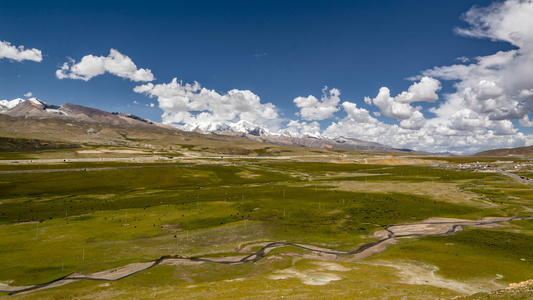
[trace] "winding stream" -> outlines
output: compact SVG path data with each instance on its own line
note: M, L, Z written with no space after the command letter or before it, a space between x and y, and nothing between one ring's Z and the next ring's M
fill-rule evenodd
M173 261L196 263L215 263L231 265L239 265L258 261L264 257L270 251L276 248L290 246L301 248L317 253L328 254L337 256L345 256L352 255L356 259L360 259L382 251L384 250L383 246L390 244L399 238L410 238L433 235L449 235L463 230L463 226L489 226L493 224L517 220L533 219L533 215L528 217L496 218L487 218L477 221L453 219L429 219L420 223L393 225L385 227L384 230L373 235L381 239L364 245L353 251L342 251L306 245L283 242L273 242L263 245L261 249L257 252L238 257L233 256L222 258L190 258L177 255L170 255L164 256L152 262L144 263L136 263L110 270L89 274L80 274L74 273L47 283L29 286L11 286L0 283L0 292L10 293L12 295L61 286L73 282L81 280L110 281L115 281L149 269L160 264ZM236 252L238 253L244 249L241 249Z

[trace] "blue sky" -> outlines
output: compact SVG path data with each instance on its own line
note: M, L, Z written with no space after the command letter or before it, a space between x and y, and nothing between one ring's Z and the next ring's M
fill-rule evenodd
M426 151L469 153L498 146L509 147L531 144L529 115L532 105L533 84L530 80L505 80L505 72L519 71L526 75L533 67L515 67L532 62L529 39L533 40L532 2L507 1L503 2L462 0L362 1L2 1L0 5L0 41L5 49L12 46L41 51L41 61L18 59L0 54L0 99L10 100L30 93L41 100L57 104L74 103L104 110L125 112L191 129L198 126L207 128L211 123L234 123L244 120L268 127L271 131L288 132L294 135L344 136ZM132 63L140 71L134 75L119 70L118 59L130 68ZM397 97L418 82L409 95ZM499 21L507 19L517 20L514 25ZM519 32L520 40L514 39L513 33ZM62 75L56 73L64 67Z

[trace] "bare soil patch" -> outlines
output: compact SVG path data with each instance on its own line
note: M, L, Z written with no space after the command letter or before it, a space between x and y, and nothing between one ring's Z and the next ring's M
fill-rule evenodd
M442 277L436 273L439 269L438 267L420 262L408 261L376 261L374 262L364 264L390 267L396 269L396 274L399 278L399 282L402 283L412 285L427 285L447 289L466 294L472 294L489 290L494 290L503 288L505 286L496 282L497 279L501 279L501 276L496 275L494 278L479 278L475 280L465 281L459 281Z

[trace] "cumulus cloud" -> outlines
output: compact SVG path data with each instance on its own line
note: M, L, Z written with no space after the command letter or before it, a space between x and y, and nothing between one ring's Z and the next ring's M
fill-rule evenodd
M323 132L324 136L333 137L344 136L386 144L396 147L435 152L447 152L457 154L473 153L493 148L499 148L523 146L532 139L519 132L511 120L517 119L522 126L533 126L527 114L533 105L533 84L517 84L518 76L508 76L510 71L521 67L515 60L523 61L523 48L476 58L470 65L455 65L439 67L423 71L421 76L417 77L420 81L413 84L405 91L394 97L390 95L390 90L383 86L375 98L365 97L364 103L378 107L381 113L373 113L376 118L382 115L397 119L400 125L387 124L375 118L365 109L359 108L353 103L345 102L342 106L347 115L344 119L334 122ZM444 100L437 103L439 105L428 110L437 116L428 120L422 115L421 107L411 106L415 102L434 102L438 100L437 92L441 89L440 82L435 78L454 81L455 92L445 95Z
M496 132L493 134L497 135L501 135L510 136L516 134L518 130L515 128L511 121L507 120L503 120L501 121L495 122Z
M524 136L514 124L533 128L533 121L529 115L533 110L533 21L533 0L508 0L485 7L474 7L462 16L468 27L456 29L457 33L465 37L484 38L511 43L516 49L496 52L491 55L475 57L460 57L451 65L430 68L411 78L414 82L398 95L392 95L388 87L382 87L375 97L365 97L362 103L340 102L340 90L325 88L321 99L311 96L294 98L293 102L299 109L300 120L291 120L283 130L279 131L298 136L305 135L320 135L332 138L341 136L386 144L399 148L407 148L422 151L461 154L474 153L488 149L524 146L533 142L533 136ZM276 107L270 103L262 104L258 96L249 91L233 90L223 94L201 87L199 83L184 84L175 79L167 84L146 84L138 86L133 90L157 98L160 106L164 111L163 120L167 123L200 125L216 122L233 122L243 120L259 124L276 122L278 116ZM451 81L452 91L439 97L442 81ZM329 118L336 119L322 131L320 122ZM396 119L395 124L390 124L380 120L384 117ZM365 106L376 107L379 111L369 111ZM345 114L343 118L334 118L338 112Z
M423 75L432 77L436 77L445 80L458 80L465 77L475 66L474 64L470 65L459 65L455 65L438 67L434 67L433 69L422 71ZM416 77L411 79L415 80L419 78Z
M531 47L532 37L531 27L533 29L533 6L531 0L510 0L503 2L496 2L487 7L479 7L475 6L463 15L463 20L470 24L470 28L457 28L456 32L461 35L478 38L488 38L494 40L505 41L521 48L526 47Z
M331 118L335 112L339 111L338 105L340 101L340 90L333 88L328 91L327 86L322 90L323 94L320 100L310 94L308 97L296 97L293 101L298 108L300 108L300 116L307 121L320 120Z
M343 102L342 106L347 114L349 119L357 123L368 124L375 124L379 122L378 120L374 118L370 115L368 110L361 108L357 108L357 104L349 102Z
M434 152L448 152L458 154L473 153L493 148L500 148L524 146L533 142L533 137L524 135L512 124L515 119L522 126L532 127L533 123L529 115L533 110L533 30L533 0L508 0L503 2L497 2L487 7L474 7L462 16L470 27L456 29L457 33L465 37L486 38L496 41L504 41L514 45L516 49L497 52L491 55L469 58L461 57L456 59L462 63L445 66L438 66L421 72L421 75L410 78L419 81L397 96L391 96L388 88L382 87L375 98L365 97L365 104L379 107L381 114L398 120L399 124L387 124L373 117L365 110L348 103L342 105L347 116L329 126L323 134L331 137L344 136L386 144L401 148L406 148ZM441 88L439 80L452 81L454 90L439 100L437 94ZM421 101L437 104L427 110L436 116L426 119L420 108L412 104Z
M309 123L304 121L301 122L297 120L291 120L287 125L281 132L284 134L289 134L289 135L298 137L305 136L319 136L321 131L320 124L315 121Z
M421 81L414 84L406 91L395 97L391 96L388 88L382 88L375 98L365 98L365 103L379 107L382 114L400 121L399 125L391 125L378 121L373 123L359 122L348 113L348 117L331 125L325 132L333 136L341 134L345 130L360 138L407 148L429 151L448 151L454 153L471 153L491 148L524 146L533 139L522 134L513 124L512 120L517 120L521 126L533 126L529 116L533 109L533 20L533 1L508 0L504 2L497 2L487 7L474 7L462 16L470 27L456 29L457 33L466 37L481 38L508 42L518 48L507 51L500 51L491 55L476 57L471 59L459 58L462 63L446 66L438 66L421 72L421 76L411 77ZM440 85L439 80L452 81L455 91L446 95L429 110L436 117L425 120L419 108L410 105L416 101L436 102Z
M390 94L390 90L386 87L381 87L378 94L373 100L372 98L372 103L380 108L381 112L383 115L401 120L407 119L413 114L416 109L407 103L403 103L399 102L394 98Z
M33 93L31 92L29 92L23 95L28 98L33 96Z
M432 111L442 119L449 119L458 109L466 109L476 113L481 123L486 118L493 121L504 120L522 120L521 122L527 124L528 114L532 112L533 104L532 94L533 88L533 36L533 2L509 0L504 2L497 2L487 7L475 7L464 14L463 19L470 24L470 28L459 28L455 31L463 36L509 42L519 49L500 51L491 55L475 58L475 62L468 65L455 65L435 68L423 71L422 74L445 80L454 80L456 91L447 97L445 102ZM484 122L490 126L491 122Z
M202 129L212 123L221 122L232 122L245 121L257 124L266 124L275 122L278 117L277 109L272 103L267 103L263 104L258 96L248 90L241 90L233 89L222 95L215 91L204 88L197 81L192 84L180 82L175 77L169 84L155 84L150 83L138 86L134 88L134 92L146 94L150 97L156 97L159 103L159 107L164 111L162 118L164 123L169 124L186 125L190 128L198 127Z
M380 108L381 114L399 120L401 128L413 130L418 130L424 125L426 120L420 110L423 109L419 106L413 107L410 103L417 102L434 102L438 100L437 92L441 89L441 85L439 81L431 77L423 76L420 81L414 83L405 91L394 97L390 96L390 90L386 87L382 87L375 98L365 97L364 102L370 105L373 104Z
M490 125L494 128L488 130L484 129L482 124L478 124L476 118L471 118L467 115L459 114L464 120L462 128L451 128L450 123L442 124L433 124L428 122L418 130L413 130L393 124L387 124L376 119L369 121L360 122L360 120L349 115L327 127L321 135L332 138L342 136L389 145L398 148L404 148L430 152L460 154L469 154L495 148L519 147L527 144L528 138L513 127L511 122L505 121L496 121ZM470 127L470 131L463 130L468 126Z
M155 78L149 69L138 68L132 60L115 49L111 49L108 56L99 56L87 55L82 58L80 62L76 63L76 61L72 59L62 65L60 69L56 71L56 77L59 79L77 79L87 81L97 76L102 75L107 72L122 78L129 79L136 82L144 82L153 81Z
M17 47L6 41L0 41L0 59L5 58L19 62L24 60L28 60L38 62L42 62L42 55L41 50L34 48L30 49L26 49L21 45Z
M426 121L422 113L418 111L414 111L412 115L407 119L402 120L400 123L401 127L406 129L417 130L421 128L422 128Z
M439 81L433 78L429 77L422 77L419 83L415 83L408 88L408 91L405 91L396 97L396 101L402 103L423 102L421 101L430 102L434 102L438 100L437 92L441 90L441 85Z
M526 115L525 114L523 118L519 120L519 124L522 126L527 127L533 127L533 122L528 119L530 118Z

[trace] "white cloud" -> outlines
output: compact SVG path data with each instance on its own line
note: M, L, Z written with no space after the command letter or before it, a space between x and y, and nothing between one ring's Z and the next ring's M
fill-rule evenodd
M495 126L497 130L496 129L495 135L506 135L511 136L516 134L518 130L515 128L511 121L507 120L501 120L503 121L499 121L495 122Z
M301 122L296 120L291 120L283 130L280 132L285 134L289 133L292 136L300 137L303 136L320 136L320 124L315 121L309 123L304 121Z
M406 129L417 130L421 128L422 128L426 121L422 113L418 111L414 111L410 118L402 120L400 123L401 127Z
M56 77L59 79L63 79L67 78L72 79L78 79L87 81L94 77L101 75L107 72L122 78L129 79L136 82L143 82L152 81L155 79L150 69L138 69L137 67L129 57L122 54L118 51L114 49L111 49L109 55L105 57L101 56L85 55L78 64L72 59L62 65L60 69L56 71Z
M376 99L366 98L365 103L378 105L383 115L399 119L400 127L379 122L374 124L381 135L373 140L379 142L389 141L393 145L429 151L474 152L491 148L524 146L533 139L522 134L514 126L512 120L518 120L521 126L533 126L529 116L533 109L533 20L533 1L521 1L509 0L504 2L497 2L486 8L474 7L463 16L464 20L470 24L469 28L456 30L459 34L470 37L506 41L518 48L514 50L502 51L493 54L472 59L458 58L464 63L470 63L436 67L421 72L422 76L415 76L421 82L411 86L408 90L395 97L391 97L388 89L382 88ZM416 107L410 106L411 100L426 99L434 101L441 85L422 84L423 76L452 81L455 91L444 96L444 100L439 102L438 106L428 109L437 116L426 121ZM333 124L326 131L337 132L348 120ZM414 95L425 95L419 99ZM357 132L364 135L365 131Z
M404 103L420 102L423 101L430 102L434 102L438 100L438 95L435 93L441 90L441 85L439 81L433 78L429 77L422 77L420 82L414 84L409 87L407 92L403 92L395 98L397 102Z
M300 120L291 120L283 131L296 135L321 135L333 138L341 136L376 142L396 147L432 152L448 152L456 154L468 154L490 149L524 146L533 142L533 136L526 136L514 127L517 122L522 126L533 127L529 114L533 111L533 13L533 1L508 0L503 2L498 2L486 8L474 7L462 17L471 27L456 30L459 34L470 37L506 41L514 45L516 49L497 52L491 55L470 58L460 57L454 64L446 66L436 66L412 77L415 82L403 92L394 96L387 87L382 87L374 98L366 97L359 106L350 102L341 103L339 90L325 88L323 96L319 99L313 96L295 98L293 102L299 109ZM232 90L223 95L201 87L198 83L184 84L174 79L171 83L154 85L150 83L138 86L133 90L157 98L160 106L164 111L163 119L166 123L189 124L206 124L216 122L233 122L244 120L258 124L275 123L278 116L275 106L269 103L262 104L258 96L249 91ZM334 117L341 109L346 116L333 122L322 132L319 121ZM443 80L452 82L453 88L451 93L438 96ZM384 116L396 119L396 124L388 124L380 120ZM376 105L379 110L372 112L360 106L364 105ZM422 101L428 112L416 105Z
M520 91L519 98L528 98L532 96L533 96L533 89L530 89L528 90L525 89Z
M521 126L533 126L528 113L533 112L533 24L533 1L508 0L503 2L498 2L486 8L474 7L463 16L464 20L470 24L469 28L455 30L461 35L470 37L506 41L518 48L471 59L463 57L457 59L465 64L456 64L448 66L437 66L411 78L421 81L396 97L392 97L388 88L383 87L375 98L365 97L365 103L378 106L382 114L400 121L399 126L387 124L375 119L371 119L360 109L352 105L342 105L348 117L331 124L323 133L327 136L346 136L400 147L433 152L449 152L458 154L473 153L489 149L525 146L533 141L533 136L526 136L514 127L512 120L518 120ZM436 79L452 81L455 91L446 95L433 107L428 110L436 116L426 120L418 107L414 107L410 104L417 101L435 102L441 85Z
M494 40L505 41L521 48L533 46L530 42L533 42L532 36L533 20L533 4L531 0L509 0L504 2L496 2L487 7L474 7L464 14L463 19L470 24L470 28L457 28L455 31L461 35L478 38L488 38Z
M279 122L278 117L277 108L271 103L261 103L260 98L249 90L240 90L234 89L222 95L213 90L209 90L202 87L197 81L193 84L183 83L174 78L169 84L155 84L150 83L138 86L134 88L134 92L146 94L151 97L156 97L159 103L159 107L164 110L163 117L163 123L170 124L188 125L187 128L196 128L194 127L206 128L210 123L225 122L235 123L241 120L257 124L271 124Z
M458 80L465 77L475 67L474 63L470 65L453 65L449 66L435 67L432 69L423 71L422 74L426 76L434 77L439 78L443 80Z
M481 80L478 85L478 89L477 98L480 100L486 100L495 99L500 97L504 95L503 89L500 87L495 83L491 81L485 80Z
M526 115L525 114L523 118L519 120L519 124L522 126L527 127L533 127L533 122L528 119L530 118Z
M390 90L386 87L381 88L377 96L373 99L365 97L364 101L368 104L373 104L379 107L383 115L401 120L405 120L411 118L415 112L420 110L420 108L411 106L410 103L417 102L434 102L439 99L437 93L441 88L440 82L438 80L424 76L418 83L414 83L405 91L395 97L391 97ZM417 114L416 118L420 119L421 114Z
M361 108L357 108L357 104L349 102L344 102L343 101L342 106L350 119L354 121L354 122L368 124L375 124L379 122L379 121L371 116L370 115L368 110Z
M28 98L33 96L32 92L29 92L25 94L23 95Z
M322 120L327 119L332 117L335 112L339 111L338 105L340 101L340 90L333 88L328 91L327 86L322 90L323 94L320 100L311 95L307 97L296 97L293 101L298 108L300 108L300 112L299 115L304 119L309 121L318 120Z
M394 98L390 94L390 90L386 87L381 87L378 94L372 101L372 103L380 108L381 112L383 115L401 120L407 119L413 114L416 109L407 103L403 103L399 102Z
M393 133L398 131L399 127L396 125L389 125L381 122L371 123L360 123L350 117L345 118L333 123L323 132L323 135L331 138L342 137L354 138L362 140L376 142L386 144L386 145L397 146L397 143L394 143L394 140L388 139L385 141L384 137L392 137L397 136Z
M419 102L434 102L438 100L437 92L441 89L441 85L439 81L431 77L423 76L420 81L414 83L405 91L393 98L390 94L390 90L386 87L382 87L379 91L378 95L374 98L365 97L364 101L368 104L374 104L380 108L381 114L373 113L376 116L384 115L399 120L401 128L413 130L418 130L425 124L426 120L421 112L421 106L413 107L410 103Z
M6 41L0 41L0 59L5 58L16 61L31 60L31 61L40 62L42 61L42 55L41 50L35 49L36 48L30 49L25 49L22 45L17 47Z
M463 108L452 115L448 121L446 122L447 128L458 131L463 131L474 132L478 130L483 130L488 124L486 118L483 118L483 116L467 108Z
M338 122L334 122L321 134L327 137L334 138L341 136L375 142L399 148L404 148L432 152L446 152L456 154L469 154L496 148L520 147L526 144L528 138L516 130L509 121L494 121L491 125L494 129L487 130L483 128L483 124L478 124L476 119L460 113L456 118L464 118L462 128L454 127L462 130L451 129L450 124L433 124L426 122L424 126L417 130L412 130L398 126L384 123L375 119L371 121L357 118L353 118L351 114ZM466 126L470 126L471 131L464 131ZM407 122L414 122L417 118L413 118Z
M456 92L446 97L446 101L432 111L442 119L450 118L458 109L467 108L478 114L480 119L487 117L491 120L521 120L521 123L527 124L528 116L533 110L533 67L533 17L533 1L526 1L509 0L504 2L497 2L487 7L475 7L464 14L463 19L470 24L469 28L456 29L457 33L468 37L483 38L509 42L519 49L507 51L500 51L492 55L475 58L476 62L469 65L454 65L446 67L436 67L430 70L423 71L422 74L446 80L456 80L455 84ZM488 126L493 126L488 122Z
M373 117L365 109L357 108L355 104L346 102L342 105L347 115L344 119L334 122L322 134L330 137L344 136L376 142L402 148L433 152L448 152L456 154L474 153L489 149L523 146L533 139L521 134L510 120L519 119L521 126L533 126L527 115L533 104L527 101L533 101L533 82L517 84L518 76L510 76L510 71L522 68L520 64L515 63L517 59L524 64L522 48L478 58L471 65L455 65L435 68L421 72L423 76L416 77L421 81L410 86L408 90L392 98L388 88L382 87L375 98L365 97L365 104L378 106L382 114L400 121L399 126L384 123ZM441 87L440 82L432 77L447 80L453 80L456 91L445 96L438 106L428 110L437 116L430 119L425 119L419 108L410 104L419 101L434 102L438 100L437 93ZM379 112L373 115L379 117Z

